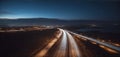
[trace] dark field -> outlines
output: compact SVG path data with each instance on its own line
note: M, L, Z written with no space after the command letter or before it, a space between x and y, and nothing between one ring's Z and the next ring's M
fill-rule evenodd
M21 32L23 31L19 32L0 32L0 57L29 57L35 54L37 51L34 50L38 49L36 50L40 49L38 50L42 49L45 45L48 45L46 44L50 42L48 41L50 41L56 37L55 34L59 33L57 31L57 29L45 29L47 30L38 31L40 30L32 31L25 31Z

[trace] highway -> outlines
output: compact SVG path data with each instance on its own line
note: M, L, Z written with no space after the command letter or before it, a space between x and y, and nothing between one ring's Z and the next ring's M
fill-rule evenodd
M43 49L36 53L33 57L120 57L120 47L115 46L108 43L102 42L99 41L92 38L87 37L82 35L77 34L70 31L64 30L59 28L60 33L59 34L55 39L48 43L48 45L43 48Z

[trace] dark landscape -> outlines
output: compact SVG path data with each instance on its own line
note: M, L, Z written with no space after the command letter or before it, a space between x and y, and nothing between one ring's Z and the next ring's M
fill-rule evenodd
M95 21L97 22L89 21L84 21L83 23L83 20L75 21L74 20L75 24L72 24L73 20L72 22L70 21L57 20L53 19L54 20L45 21L45 17L42 21L38 19L36 23L36 20L31 19L33 21L30 21L30 19L23 19L22 21L16 20L7 20L1 19L2 21L7 22L6 25L7 26L1 25L0 34L0 40L1 46L0 50L1 54L0 57L33 57L49 43L54 39L55 39L60 32L58 28L65 29L65 30L69 30L78 34L93 38L93 39L97 39L97 40L102 42L103 41L107 42L113 45L117 44L118 47L120 47L120 39L119 34L120 36L119 25L120 27L119 23L115 22L110 22L109 24L101 21L102 23ZM81 45L84 47L79 47L80 50L83 50L82 56L87 57L118 57L120 56L119 51L115 51L119 53L117 53L112 52L108 51L105 50L99 47L99 43L98 45L91 44L93 43L90 41L85 41L76 36L77 35L72 34L75 39L76 43L78 43L78 46L82 46ZM55 57L52 55L56 54L53 52L56 52L59 44L61 40L58 40L58 43L57 43L53 46L52 47L48 52L45 57ZM43 24L41 26L41 23L46 23L43 27ZM57 23L52 23L52 21L56 21ZM18 22L21 25L19 26L18 27ZM11 24L16 24L13 26L11 26ZM23 22L26 24L24 27ZM65 22L64 24L60 22ZM35 25L28 24L31 23ZM49 21L49 24L47 24L48 23ZM113 25L116 24L118 25ZM87 48L88 50L85 49ZM67 56L68 57L71 55ZM54 26L52 25L54 24ZM46 22L43 22L44 21ZM67 22L69 23L66 23ZM71 24L73 25L70 25ZM82 44L79 44L80 43Z
M118 0L0 0L0 57L120 57L120 1Z

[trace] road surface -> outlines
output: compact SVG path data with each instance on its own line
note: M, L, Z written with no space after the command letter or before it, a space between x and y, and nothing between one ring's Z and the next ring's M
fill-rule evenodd
M49 43L48 44L48 45L43 48L43 49L36 53L33 57L120 57L120 52L119 54L120 50L120 47L117 47L113 45L111 45L107 43L101 42L92 38L91 38L77 34L66 30L60 29L59 28L60 32L60 34L56 37L58 38L56 38Z

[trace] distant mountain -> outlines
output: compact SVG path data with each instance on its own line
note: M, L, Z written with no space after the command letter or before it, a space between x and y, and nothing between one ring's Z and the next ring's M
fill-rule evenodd
M0 19L0 27L4 27L9 26L9 27L14 26L28 26L41 25L73 25L86 24L91 24L92 23L97 24L100 23L98 24L108 23L106 24L113 23L120 23L117 21L106 21L92 20L64 20L56 19L52 18L54 19L50 18L52 19L48 18L22 18L18 19Z
M9 26L28 26L41 25L61 25L67 22L68 21L55 19L41 18L23 18L21 19L0 19L0 27L4 27L5 25L5 27L7 26L11 27Z

